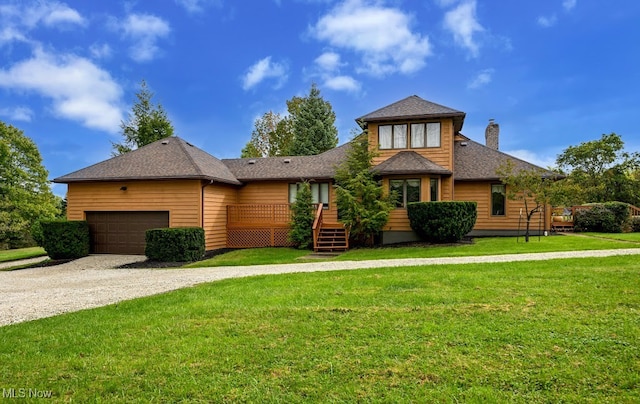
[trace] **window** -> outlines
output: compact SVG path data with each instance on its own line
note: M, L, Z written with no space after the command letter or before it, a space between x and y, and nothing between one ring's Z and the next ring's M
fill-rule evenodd
M440 147L440 122L434 123L427 123L411 124L411 148Z
M402 149L407 148L407 124L398 124L394 125L382 125L378 127L379 145L379 149Z
M438 184L439 180L436 178L431 178L430 181L430 201L438 201Z
M406 207L408 203L413 202L420 202L420 179L407 179L405 180L390 180L390 191L395 192L397 197L396 202L396 207Z
M505 215L506 199L506 189L504 184L491 184L491 214L495 216L501 216Z
M329 183L309 183L310 187L312 196L312 203L322 203L324 208L327 209L329 206ZM297 193L303 183L295 183L293 184L289 184L289 203L294 203L296 200Z

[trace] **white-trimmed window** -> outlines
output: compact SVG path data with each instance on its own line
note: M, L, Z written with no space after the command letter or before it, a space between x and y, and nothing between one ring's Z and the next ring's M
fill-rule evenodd
M433 148L441 146L441 126L439 122L433 123L420 123L411 125L411 148Z
M312 196L312 203L322 203L324 208L328 210L329 204L329 183L309 183L310 187ZM296 200L297 194L299 190L303 183L293 183L289 185L289 203L294 203Z
M390 180L390 191L395 193L397 197L396 202L396 207L406 207L408 203L413 202L420 202L420 179L401 179L399 180Z

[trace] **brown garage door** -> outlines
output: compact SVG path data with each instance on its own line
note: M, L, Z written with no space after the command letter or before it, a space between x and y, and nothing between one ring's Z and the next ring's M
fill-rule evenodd
M86 212L86 219L90 227L91 241L91 252L102 254L144 254L145 244L145 232L147 229L169 227L169 212L165 211L144 212L140 211L131 211L127 212Z

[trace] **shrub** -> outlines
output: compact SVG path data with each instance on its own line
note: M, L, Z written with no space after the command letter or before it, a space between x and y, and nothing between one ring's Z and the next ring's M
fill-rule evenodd
M640 217L633 217L631 223L633 233L634 232L640 232Z
M44 221L40 222L42 247L43 247L51 259L74 259L84 257L89 254L90 244L89 227L87 221L76 221L54 220L52 221Z
M184 227L180 228L166 228L150 229L145 232L145 255L151 260L167 262L187 262L196 261L202 258L205 252L205 238L204 229L197 227Z
M630 209L629 204L622 202L607 202L602 205L613 213L614 217L615 224L621 228L619 232L630 231Z
M445 201L447 202L418 202L408 204L408 215L410 222L411 228L423 238L432 242L453 242L458 241L473 229L477 216L477 206L476 202Z
M578 232L585 232L589 231L593 232L616 233L622 232L622 223L616 218L616 214L602 204L596 204L590 209L580 210L575 213L574 218L574 229Z

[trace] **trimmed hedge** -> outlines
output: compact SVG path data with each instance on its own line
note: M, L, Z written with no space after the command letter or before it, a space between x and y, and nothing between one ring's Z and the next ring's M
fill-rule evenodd
M150 260L168 262L190 262L199 260L205 255L205 236L204 229L197 227L183 227L181 228L166 228L150 229L146 231L145 236L146 245L145 248L145 254Z
M574 218L574 230L580 232L593 232L616 233L620 233L630 228L630 216L629 205L621 202L608 202L601 204L596 204L590 209L580 210L575 213Z
M85 221L52 220L54 221L44 221L40 222L42 247L43 247L51 259L74 259L84 257L89 255L90 245L90 236L88 223Z
M443 201L441 202L418 202L408 204L408 215L411 227L419 235L425 240L438 243L447 242L455 242L460 240L473 229L477 216L477 202L451 201Z

